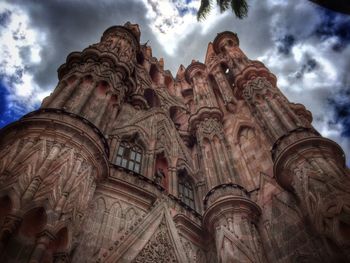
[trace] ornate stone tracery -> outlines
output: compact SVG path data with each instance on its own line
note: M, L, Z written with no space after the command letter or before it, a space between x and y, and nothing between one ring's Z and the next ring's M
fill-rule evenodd
M323 137L311 126L312 116L303 105L289 102L278 88L276 78L261 62L250 60L240 48L237 34L227 31L220 33L208 47L205 63L194 61L186 68L181 64L175 78L164 66L164 60L153 57L151 47L141 43L139 26L128 22L123 26L112 26L104 32L100 42L92 45L80 52L72 52L58 71L59 83L51 95L44 99L40 109L28 114L0 131L0 257L3 262L185 262L211 263L248 262L348 262L350 258L350 181L343 151L333 142Z
M170 262L173 263L177 263L178 261L175 254L174 249L170 240L170 236L169 236L165 222L164 223L164 219L160 224L158 230L154 233L152 237L138 255L131 263L142 263L140 262L151 263L155 262L164 263Z

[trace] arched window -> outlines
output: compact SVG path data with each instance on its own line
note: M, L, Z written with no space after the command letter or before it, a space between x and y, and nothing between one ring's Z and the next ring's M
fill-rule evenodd
M188 176L186 171L185 170L183 171L179 171L178 176L178 188L179 198L187 205L193 209L195 209L195 205L194 192L193 186Z
M142 157L142 151L140 147L134 144L124 141L122 141L119 147L117 152L116 165L120 166L129 170L136 172L136 173L140 173L141 169Z

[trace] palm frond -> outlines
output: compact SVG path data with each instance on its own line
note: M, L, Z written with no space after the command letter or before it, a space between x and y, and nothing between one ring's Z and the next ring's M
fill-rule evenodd
M231 6L232 12L234 12L236 16L240 19L241 19L247 16L248 12L248 5L246 1L247 0L231 0Z
M221 14L222 13L228 9L229 9L230 5L230 0L217 0L217 5L219 6L220 10Z
M210 13L211 7L211 0L201 0L201 4L197 13L197 20L200 21L206 18L206 16Z

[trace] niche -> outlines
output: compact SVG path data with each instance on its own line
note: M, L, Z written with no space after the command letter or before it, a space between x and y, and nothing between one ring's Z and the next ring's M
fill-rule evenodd
M154 90L153 90L149 88L144 91L144 96L150 108L156 107L160 107L160 103L159 99Z
M40 207L39 208L35 208L31 210L25 215L19 231L20 234L26 237L35 237L36 234L42 231L45 225L46 225L47 217L46 213L44 208Z
M168 162L163 152L162 153L158 153L156 156L156 159L154 173L154 178L153 178L156 183L160 185L167 191L168 191L168 182L169 178L168 173Z
M154 83L158 85L159 83L160 85L160 73L156 65L152 64L150 69L150 73L149 73L151 78Z

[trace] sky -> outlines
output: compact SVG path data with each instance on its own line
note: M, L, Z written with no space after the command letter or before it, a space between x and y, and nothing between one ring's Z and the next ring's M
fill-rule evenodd
M205 21L197 22L196 15L200 0L73 0L51 0L47 1L31 0L0 0L0 128L16 120L25 114L38 108L42 99L50 94L57 84L57 68L65 62L66 57L70 52L82 50L89 45L98 42L104 30L113 25L122 25L128 21L139 24L141 31L141 43L147 42L152 48L154 57L164 58L165 68L170 70L175 77L178 67L182 64L187 67L193 59L204 62L208 42L213 41L217 33L228 30L238 33L241 49L251 59L262 61L278 78L278 86L290 101L304 104L313 114L313 126L324 136L336 141L346 152L348 167L350 163L350 16L330 11L306 0L248 0L249 8L248 17L242 20L236 19L230 11L221 14L215 6Z

